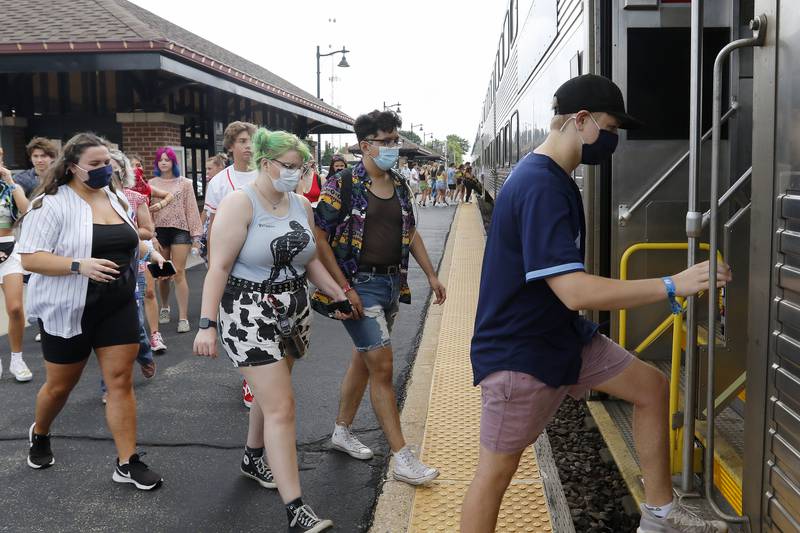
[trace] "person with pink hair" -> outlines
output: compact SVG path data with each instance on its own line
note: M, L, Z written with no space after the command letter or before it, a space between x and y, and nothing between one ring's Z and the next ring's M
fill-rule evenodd
M202 225L193 187L192 181L182 176L175 152L170 147L161 147L156 151L154 170L154 176L149 183L152 187L168 191L174 195L174 201L159 208L160 202L151 206L156 230L156 238L161 248L162 255L173 262L176 273L174 279L179 315L177 330L180 333L190 332L191 328L188 319L188 304L189 288L185 273L187 259L192 247L198 248L202 232ZM159 315L159 324L168 324L171 319L171 312L169 304L170 282L158 280L161 303L161 309Z

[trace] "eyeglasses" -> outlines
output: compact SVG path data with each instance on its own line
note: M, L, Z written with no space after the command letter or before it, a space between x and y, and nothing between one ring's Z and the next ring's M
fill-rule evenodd
M403 145L403 139L365 139L365 141L371 144L374 144L378 146L392 148L401 148Z
M276 159L272 160L273 161L279 164L284 168L288 170L301 170L301 174L305 175L314 170L315 164L305 164L298 167L288 163L286 163Z

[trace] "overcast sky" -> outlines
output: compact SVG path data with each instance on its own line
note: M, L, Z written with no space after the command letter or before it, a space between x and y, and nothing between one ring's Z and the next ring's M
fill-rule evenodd
M338 64L341 55L321 59L321 97L353 117L383 105L401 103L403 129L421 123L426 131L441 139L451 132L466 138L471 144L475 139L484 93L487 87L507 5L505 0L466 2L451 0L406 0L393 2L321 0L268 1L244 0L229 2L202 0L131 0L136 4L268 69L312 94L316 93L315 48L320 45L322 53L345 46L352 52L346 55L351 68L334 68L335 82L331 99L331 64ZM347 136L333 137L334 142L354 142Z

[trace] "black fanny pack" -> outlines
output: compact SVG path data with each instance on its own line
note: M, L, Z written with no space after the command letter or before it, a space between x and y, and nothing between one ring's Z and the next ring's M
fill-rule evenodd
M6 261L12 254L15 247L15 241L11 241L9 242L0 242L0 264Z

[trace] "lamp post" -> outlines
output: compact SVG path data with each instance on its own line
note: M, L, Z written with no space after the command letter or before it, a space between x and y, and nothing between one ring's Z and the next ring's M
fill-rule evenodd
M344 68L346 68L350 66L346 59L346 53L350 52L343 46L341 50L337 50L329 53L323 54L320 53L320 46L317 44L316 51L316 80L317 84L316 89L316 95L318 99L321 99L321 79L320 60L322 57L326 57L341 53L343 57L337 66ZM317 165L321 164L321 134L317 133Z
M401 114L401 110L400 108L401 104L399 103L387 105L384 100L383 105L383 110L386 110L392 108L397 108L396 111L398 114Z
M432 140L434 134L431 132L423 132L423 145L427 144L426 143L425 138L426 140L427 136L431 136Z

